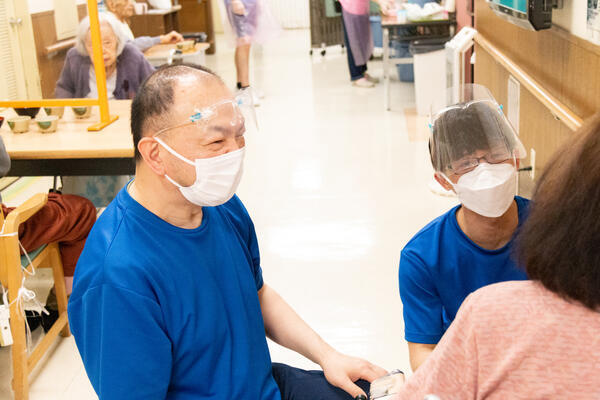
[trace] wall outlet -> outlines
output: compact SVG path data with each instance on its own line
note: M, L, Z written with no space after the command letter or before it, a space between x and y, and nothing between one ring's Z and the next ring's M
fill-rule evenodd
M530 161L531 167L530 176L533 181L535 179L536 163L536 153L534 149L532 148L531 147L530 154Z

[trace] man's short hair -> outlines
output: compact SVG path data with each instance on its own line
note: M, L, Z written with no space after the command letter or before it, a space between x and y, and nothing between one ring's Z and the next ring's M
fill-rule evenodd
M500 111L493 108L486 102L475 102L458 104L456 108L451 108L439 116L434 122L429 146L431 161L435 171L445 171L451 163L480 150L488 150L497 145L504 145L509 150L514 150L516 145L512 129ZM490 130L497 131L498 135L490 135Z
M171 122L169 116L174 100L174 93L175 77L187 74L193 73L193 70L199 70L211 75L221 82L221 78L208 68L193 64L182 64L162 67L146 78L140 87L131 105L131 129L133 136L136 163L142 159L138 149L138 144L146 131L151 130L155 132L168 126Z

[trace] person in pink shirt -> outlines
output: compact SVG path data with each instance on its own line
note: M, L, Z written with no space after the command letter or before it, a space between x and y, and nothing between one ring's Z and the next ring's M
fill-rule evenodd
M573 142L557 153L549 163L537 186L530 215L517 236L517 255L531 280L504 282L484 287L469 295L460 308L454 321L436 348L421 367L400 388L394 400L421 399L430 394L438 396L440 400L467 399L540 399L600 399L600 117L599 113L575 135Z
M373 39L369 19L369 0L340 0L342 8L342 22L344 33L344 38L347 49L348 64L351 79L353 86L365 88L371 88L380 80L367 74L367 62L372 55L373 47ZM383 13L388 12L395 7L394 0L373 0L380 5Z

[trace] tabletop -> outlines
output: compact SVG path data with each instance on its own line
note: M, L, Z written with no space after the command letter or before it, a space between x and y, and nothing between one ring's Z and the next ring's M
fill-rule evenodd
M383 14L381 22L382 27L398 27L425 26L446 25L456 23L455 19L440 19L434 20L412 21L407 20L404 22L399 22L397 15L388 16Z
M58 129L53 133L40 133L36 123L32 120L29 132L20 134L13 134L5 120L16 115L13 109L5 109L0 114L6 118L0 129L0 135L12 160L57 159L108 158L130 158L134 156L133 139L130 129L130 116L131 100L111 100L109 105L110 114L120 116L117 120L100 131L96 132L88 132L87 127L100 119L98 106L94 106L90 117L86 119L76 119L70 107L66 107L63 117L59 120ZM43 115L44 111L40 109L40 114Z
M176 50L176 44L158 44L153 46L144 52L145 57L148 59L165 59L169 58L171 50ZM198 54L200 52L204 52L210 47L210 43L196 43L195 48L183 52L179 54L174 55L175 58L185 56Z

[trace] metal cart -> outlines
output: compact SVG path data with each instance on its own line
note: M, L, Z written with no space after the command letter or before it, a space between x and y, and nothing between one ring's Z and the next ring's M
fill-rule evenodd
M310 0L310 17L311 45L310 54L312 55L315 48L319 49L322 56L326 55L326 48L329 46L340 45L344 48L344 40L341 16L341 6L337 0Z

